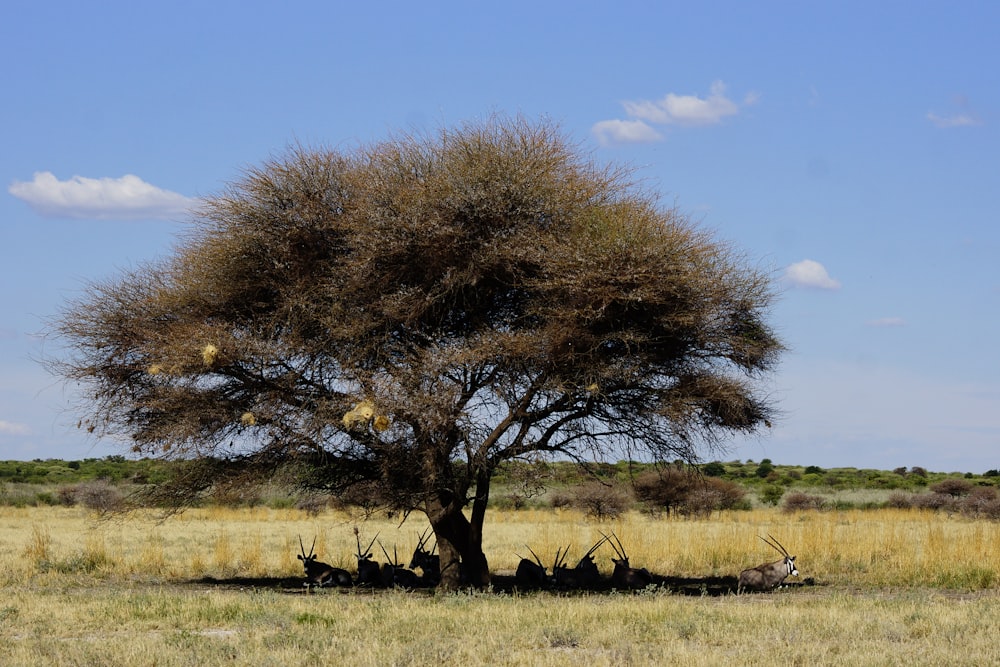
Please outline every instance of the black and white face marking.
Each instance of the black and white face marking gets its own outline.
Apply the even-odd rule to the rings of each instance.
[[[798,576],[798,571],[795,565],[795,556],[786,556],[784,560],[787,568],[788,574],[794,576]]]

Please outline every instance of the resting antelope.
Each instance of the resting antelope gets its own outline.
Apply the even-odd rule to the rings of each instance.
[[[322,562],[317,561],[314,551],[316,540],[315,536],[308,556],[305,552],[301,536],[299,536],[301,554],[296,557],[303,562],[306,580],[304,584],[307,591],[313,586],[320,586],[335,585],[348,587],[352,585],[351,575],[346,570],[334,567]]]
[[[566,567],[564,563],[569,548],[562,553],[562,561],[560,561],[558,550],[553,570],[553,580],[557,586],[568,588],[582,588],[595,586],[600,580],[600,573],[595,563],[593,555],[600,546],[609,539],[603,535],[601,539],[595,543],[573,568]]]
[[[372,556],[371,549],[377,539],[378,533],[373,539],[366,549],[362,551],[358,529],[355,527],[354,531],[356,536],[357,546],[357,552],[356,556],[358,564],[358,569],[356,581],[357,585],[379,586],[381,582],[380,566],[377,562],[372,560]]]
[[[436,585],[440,580],[440,556],[434,553],[436,543],[429,552],[425,549],[429,536],[430,529],[426,529],[418,538],[418,544],[414,551],[408,566],[411,570],[419,568],[422,575],[421,577],[424,583],[430,585]]]
[[[527,547],[535,559],[534,562],[526,558],[521,558],[515,573],[515,582],[519,588],[527,589],[544,588],[549,582],[548,574],[545,567],[535,552],[529,547]]]
[[[415,588],[419,585],[420,580],[416,573],[411,570],[404,567],[398,562],[398,556],[395,545],[393,557],[391,559],[381,542],[377,542],[385,555],[387,562],[381,567],[381,577],[382,585],[387,587]]]
[[[618,558],[613,558],[614,568],[612,575],[612,583],[616,589],[629,590],[635,590],[644,589],[652,583],[652,575],[644,568],[634,568],[630,566],[629,559],[619,538],[612,531],[611,536],[614,540],[602,533],[606,540],[613,548]]]
[[[771,590],[781,585],[787,576],[798,576],[798,571],[795,565],[795,556],[790,556],[783,546],[774,538],[768,534],[768,539],[758,536],[763,541],[783,555],[783,559],[744,570],[739,574],[738,585],[738,591],[746,590],[757,591]]]

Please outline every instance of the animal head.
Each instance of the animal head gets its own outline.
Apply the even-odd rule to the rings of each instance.
[[[798,576],[798,571],[795,562],[796,556],[790,555],[786,549],[772,536],[769,533],[766,540],[765,537],[757,536],[763,541],[780,553],[783,557],[783,561],[787,569],[788,574],[794,576]]]

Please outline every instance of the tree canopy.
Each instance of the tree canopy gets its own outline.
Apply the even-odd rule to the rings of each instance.
[[[302,148],[247,171],[224,192],[208,198],[170,258],[89,286],[80,299],[67,305],[54,326],[69,350],[51,365],[59,375],[85,385],[85,422],[98,436],[124,437],[138,454],[189,459],[188,473],[159,489],[176,503],[206,489],[254,482],[278,466],[296,466],[306,483],[335,490],[367,483],[393,506],[426,512],[441,548],[445,587],[457,585],[460,560],[474,586],[489,580],[481,533],[492,473],[504,461],[548,456],[590,461],[609,456],[694,461],[735,432],[754,432],[769,421],[773,409],[758,382],[776,363],[782,347],[766,320],[773,296],[771,277],[633,181],[630,169],[597,163],[550,122],[496,117],[422,135],[403,134],[349,150]]]

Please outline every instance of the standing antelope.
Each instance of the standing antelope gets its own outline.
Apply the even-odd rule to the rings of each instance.
[[[600,546],[609,539],[603,535],[578,562],[574,568],[567,568],[564,563],[568,549],[562,553],[563,562],[559,562],[559,554],[557,550],[556,562],[553,568],[553,580],[557,586],[568,588],[577,588],[592,587],[600,581],[600,573],[595,563],[593,555]]]
[[[315,536],[308,556],[305,551],[301,536],[299,536],[301,554],[296,557],[303,562],[306,580],[304,584],[307,592],[313,586],[321,587],[331,585],[344,586],[348,587],[352,585],[351,576],[346,570],[334,567],[322,562],[317,561],[314,551],[316,540]]]
[[[774,538],[768,534],[768,539],[758,536],[763,541],[783,555],[783,559],[744,570],[739,574],[738,585],[738,591],[746,590],[757,591],[771,590],[781,585],[787,576],[798,576],[798,571],[795,565],[795,556],[790,556],[783,546]]]
[[[418,544],[414,551],[408,566],[411,570],[419,568],[421,571],[421,577],[424,583],[428,585],[436,585],[440,580],[440,556],[433,552],[436,548],[436,544],[432,547],[430,551],[426,551],[426,543],[430,536],[428,527],[418,538]]]
[[[527,547],[535,559],[534,562],[526,558],[521,558],[515,573],[515,581],[518,587],[524,589],[533,589],[545,587],[549,582],[549,580],[546,569],[537,555],[530,547]]]
[[[381,576],[380,567],[377,562],[372,560],[372,556],[371,549],[377,539],[378,533],[365,550],[362,551],[358,529],[355,526],[354,531],[356,537],[357,547],[357,552],[356,556],[358,564],[358,569],[356,581],[357,585],[379,586],[381,583]]]
[[[629,590],[639,590],[644,589],[652,583],[652,575],[644,568],[634,568],[630,566],[629,559],[619,538],[612,532],[610,537],[601,533],[614,550],[618,558],[613,558],[614,568],[612,575],[612,583],[616,589]]]

